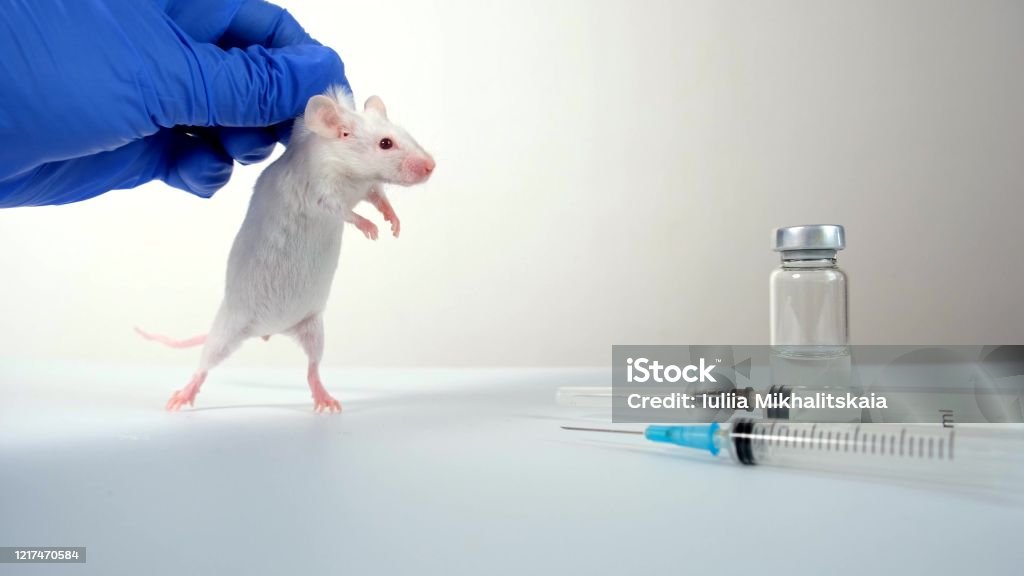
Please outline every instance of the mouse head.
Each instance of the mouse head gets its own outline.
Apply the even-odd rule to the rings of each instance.
[[[318,94],[308,101],[303,119],[305,126],[320,142],[328,161],[335,161],[352,175],[361,178],[408,186],[426,181],[434,170],[435,162],[406,131],[388,120],[386,110],[380,98],[373,95],[366,101],[362,115],[349,107],[341,99]]]

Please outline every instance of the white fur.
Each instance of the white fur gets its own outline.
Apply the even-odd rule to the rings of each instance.
[[[430,158],[409,135],[374,110],[361,114],[355,111],[350,93],[340,90],[327,93],[350,128],[345,138],[324,137],[302,118],[295,122],[292,139],[285,153],[262,173],[256,184],[247,214],[235,239],[228,262],[224,298],[205,345],[199,370],[204,372],[216,365],[248,338],[283,333],[298,335],[304,329],[322,331],[320,318],[328,299],[338,262],[344,225],[356,204],[366,199],[370,189],[384,183],[413,184],[407,174],[402,172],[402,161],[409,155]],[[394,150],[382,150],[377,143],[386,136],[396,143]]]

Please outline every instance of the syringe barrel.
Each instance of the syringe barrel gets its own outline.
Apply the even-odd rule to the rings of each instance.
[[[781,466],[832,471],[849,474],[895,477],[976,486],[996,487],[1006,484],[1009,472],[1020,472],[1024,453],[1024,439],[1019,435],[942,427],[938,425],[856,424],[821,424],[739,420],[731,425],[727,446],[731,457],[743,464]]]

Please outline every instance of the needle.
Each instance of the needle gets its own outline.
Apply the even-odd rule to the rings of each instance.
[[[562,429],[566,430],[583,431],[602,432],[617,433],[628,434],[645,435],[644,431],[623,430],[615,429],[594,428],[584,427],[561,426]]]

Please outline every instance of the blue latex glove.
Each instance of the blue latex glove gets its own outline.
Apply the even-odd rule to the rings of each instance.
[[[115,189],[131,188],[155,179],[206,198],[229,181],[234,159],[245,164],[266,159],[278,140],[287,140],[291,119],[301,113],[308,98],[335,84],[348,86],[338,54],[314,41],[284,9],[259,0],[5,0],[0,1],[0,207],[72,203]]]

